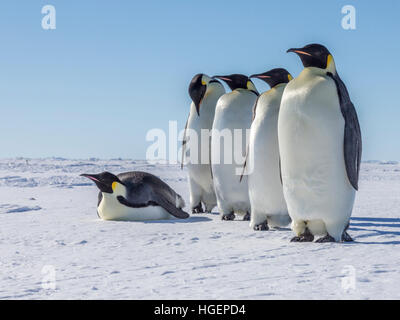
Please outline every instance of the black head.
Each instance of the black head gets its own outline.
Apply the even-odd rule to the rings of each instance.
[[[195,75],[190,83],[189,88],[189,94],[196,108],[196,110],[199,116],[200,105],[203,98],[205,94],[207,89],[206,84],[202,81],[203,75],[204,74],[198,74],[196,75]]]
[[[203,74],[198,74],[193,77],[193,78],[190,83],[188,91],[191,98],[196,108],[197,113],[199,116],[200,112],[200,106],[205,94],[206,93],[208,84],[215,82],[220,83],[219,81],[214,79],[210,79],[207,75]]]
[[[269,71],[259,74],[255,74],[250,76],[250,78],[256,78],[260,79],[264,81],[272,88],[279,84],[283,83],[287,83],[291,80],[293,79],[293,78],[287,70],[282,68],[276,68]]]
[[[332,57],[328,49],[322,45],[318,44],[309,44],[302,48],[293,48],[286,51],[289,52],[293,52],[299,55],[299,56],[302,61],[304,67],[315,67],[323,69],[326,69],[329,63],[328,60],[333,58]]]
[[[104,173],[96,174],[81,174],[80,176],[86,177],[90,179],[95,182],[95,183],[100,190],[101,191],[107,193],[113,193],[113,183],[116,182],[123,184],[118,177],[113,174],[109,172],[102,172]]]
[[[250,90],[251,91],[258,95],[258,93],[254,85],[251,80],[247,76],[240,74],[230,74],[232,75],[220,76],[213,76],[213,78],[221,79],[222,80],[227,83],[227,84],[230,88],[232,91],[239,88],[244,89]]]

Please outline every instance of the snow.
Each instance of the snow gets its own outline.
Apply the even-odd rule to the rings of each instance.
[[[0,159],[0,299],[311,299],[399,299],[400,272],[398,267],[400,260],[400,163],[393,161],[372,161],[363,163],[360,184],[349,232],[355,238],[355,243],[289,243],[293,234],[289,229],[276,231],[256,232],[250,229],[247,222],[236,220],[232,222],[220,221],[218,214],[193,215],[187,220],[176,220],[141,222],[124,222],[102,221],[96,215],[97,188],[87,179],[78,176],[82,173],[98,173],[105,170],[115,173],[136,170],[146,171],[161,177],[188,201],[187,173],[176,165],[152,165],[145,162],[119,159],[109,160],[92,159],[84,160],[70,160],[61,158],[41,159]]]

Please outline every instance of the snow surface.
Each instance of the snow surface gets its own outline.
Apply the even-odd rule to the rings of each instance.
[[[400,299],[400,164],[392,161],[371,161],[362,165],[361,180],[349,232],[356,242],[343,244],[289,243],[293,233],[289,230],[253,232],[245,221],[220,221],[218,214],[193,215],[187,220],[178,220],[143,222],[123,222],[101,221],[96,215],[97,189],[92,182],[78,176],[82,173],[97,173],[106,170],[116,173],[135,170],[147,171],[161,177],[188,201],[188,188],[186,171],[181,171],[178,165],[151,165],[143,161],[121,160],[69,160],[58,158],[32,160],[34,159],[0,159],[0,299],[310,299]],[[55,271],[55,290],[46,282],[53,267]]]

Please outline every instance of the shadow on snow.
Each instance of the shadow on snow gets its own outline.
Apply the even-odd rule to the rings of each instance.
[[[180,219],[162,220],[157,220],[139,221],[146,224],[165,223],[163,224],[187,223],[195,223],[200,222],[211,221],[212,219],[205,217],[194,217],[192,216],[187,219]]]
[[[400,236],[400,218],[384,218],[362,217],[351,217],[351,222],[349,230],[358,231],[366,231],[367,233],[360,235],[355,238],[359,239],[362,238],[366,238],[374,236],[386,236],[395,237]],[[358,242],[356,243],[371,244],[385,244],[400,245],[400,240],[396,241],[392,241],[372,242]],[[384,230],[380,230],[381,227],[388,228],[398,228],[398,230],[389,230],[391,231]],[[373,227],[371,228],[359,228],[361,227]]]

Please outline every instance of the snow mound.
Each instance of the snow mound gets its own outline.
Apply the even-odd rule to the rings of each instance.
[[[32,211],[37,211],[43,209],[39,206],[24,206],[9,204],[2,204],[4,205],[0,205],[0,213],[16,213]]]

